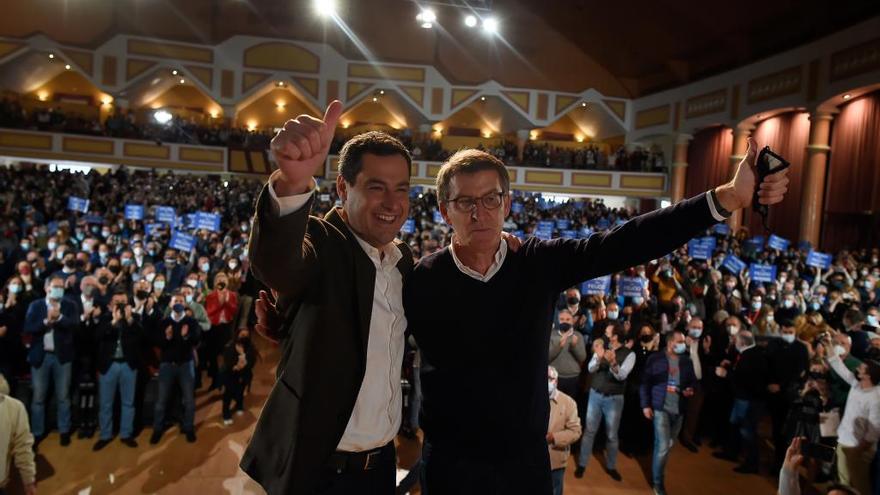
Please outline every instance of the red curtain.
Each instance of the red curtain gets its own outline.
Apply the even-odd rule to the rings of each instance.
[[[689,145],[687,161],[689,165],[686,169],[686,175],[685,198],[690,198],[717,186],[728,180],[730,172],[729,160],[732,152],[733,136],[731,128],[713,127],[697,132]]]
[[[822,233],[822,248],[831,252],[848,249],[876,246],[880,238],[877,233],[880,228],[880,92],[874,92],[844,104],[840,113],[833,122],[830,157],[827,178]]]
[[[773,234],[790,240],[795,245],[799,239],[800,209],[802,190],[802,173],[807,159],[806,148],[809,138],[810,121],[808,112],[789,112],[772,117],[759,123],[753,133],[759,150],[768,145],[775,152],[788,160],[791,164],[788,175],[790,180],[789,189],[783,202],[771,207],[767,220],[767,224]],[[748,208],[744,210],[743,225],[749,227],[751,235],[765,235],[761,216]]]

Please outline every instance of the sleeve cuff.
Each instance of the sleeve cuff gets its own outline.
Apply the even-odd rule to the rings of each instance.
[[[279,216],[285,216],[301,209],[308,201],[317,188],[317,181],[313,178],[310,188],[306,193],[290,196],[278,197],[274,189],[274,182],[277,180],[279,171],[275,171],[269,178],[269,185],[268,190],[273,201],[278,208]]]
[[[707,202],[709,206],[710,212],[714,219],[719,222],[722,222],[731,217],[725,216],[720,213],[718,207],[715,202],[714,195],[711,190],[706,193]]]

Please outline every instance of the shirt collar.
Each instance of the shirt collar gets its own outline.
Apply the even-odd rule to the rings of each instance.
[[[454,235],[449,247],[450,252],[457,267],[462,273],[482,282],[487,282],[499,271],[505,260],[508,249],[506,241],[502,238],[500,241],[498,249],[495,254],[493,263],[489,268],[485,275],[478,272],[464,265],[455,253],[455,237]]]
[[[393,242],[386,244],[380,249],[373,246],[364,240],[357,233],[356,234],[346,222],[346,226],[355,238],[366,254],[378,265],[389,264],[396,266],[401,259],[403,255]],[[384,253],[384,258],[380,255]]]

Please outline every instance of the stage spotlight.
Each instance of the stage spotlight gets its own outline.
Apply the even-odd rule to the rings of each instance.
[[[164,110],[159,110],[153,113],[153,118],[160,124],[165,125],[169,123],[173,117],[168,111]]]
[[[176,76],[177,74],[178,76],[178,70],[174,69],[176,70],[172,70],[172,75]]]
[[[314,7],[318,15],[324,17],[331,17],[336,15],[336,4],[335,0],[314,0]]]
[[[497,34],[499,26],[499,23],[497,19],[493,17],[491,17],[484,20],[482,26],[483,30],[488,34]]]
[[[468,27],[472,28],[476,26],[478,22],[476,17],[473,15],[467,15],[464,20],[465,25]]]
[[[55,58],[55,55],[51,53],[48,56],[50,60]]]
[[[433,10],[429,9],[424,9],[417,15],[416,19],[421,22],[421,27],[426,29],[432,27],[434,22],[436,22],[436,14]]]
[[[485,102],[486,101],[486,97],[485,96],[481,96],[480,98],[480,102],[481,101]]]

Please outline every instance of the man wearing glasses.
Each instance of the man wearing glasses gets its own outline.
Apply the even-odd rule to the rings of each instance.
[[[437,176],[439,207],[445,221],[455,229],[450,247],[421,259],[402,290],[408,325],[421,350],[424,363],[421,376],[423,392],[422,427],[432,448],[426,467],[428,494],[475,494],[479,493],[550,494],[552,488],[546,438],[549,410],[546,394],[547,345],[552,324],[553,305],[562,291],[581,282],[659,258],[751,202],[756,180],[753,170],[757,144],[750,139],[748,153],[731,181],[673,206],[638,216],[625,224],[583,240],[563,239],[544,241],[531,237],[514,253],[502,239],[502,226],[511,206],[509,174],[501,161],[487,153],[476,150],[459,151],[446,162]],[[759,189],[759,202],[770,205],[781,202],[788,182],[784,172],[767,177]]]

